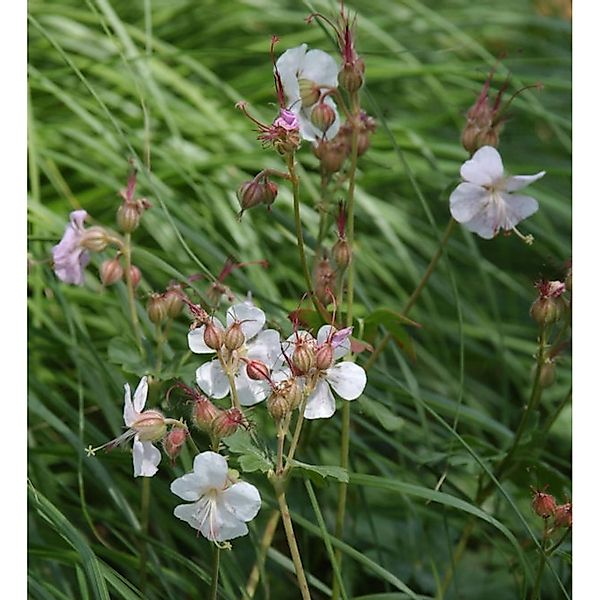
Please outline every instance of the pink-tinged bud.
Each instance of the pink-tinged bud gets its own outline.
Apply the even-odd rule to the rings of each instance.
[[[204,334],[203,338],[206,345],[210,348],[217,351],[220,350],[224,342],[224,334],[222,329],[212,321],[209,321],[205,327]]]
[[[184,304],[181,295],[183,293],[175,289],[168,289],[163,296],[167,312],[167,314],[170,318],[174,318],[178,317],[181,313],[183,309]]]
[[[322,170],[327,174],[332,174],[339,171],[342,167],[349,153],[349,147],[345,137],[337,135],[333,140],[329,141],[323,140],[318,142],[313,148],[314,153],[320,161]]]
[[[304,108],[309,107],[315,104],[319,99],[321,94],[319,89],[316,84],[312,81],[307,79],[298,79],[299,91],[303,109]]]
[[[157,441],[163,438],[166,434],[167,428],[164,417],[160,412],[153,410],[147,410],[140,414],[139,419],[135,421],[131,427],[138,433],[140,441]]]
[[[224,339],[224,345],[228,350],[233,351],[238,349],[244,345],[245,341],[245,337],[239,322],[234,322],[229,326],[225,332]]]
[[[104,228],[98,226],[94,226],[86,229],[79,244],[88,250],[95,252],[101,252],[107,247],[110,241],[110,237]]]
[[[353,93],[357,91],[362,87],[364,80],[365,65],[363,60],[359,58],[352,63],[345,63],[338,75],[338,80],[340,87],[347,90],[349,93]]]
[[[539,324],[543,326],[549,325],[558,321],[563,317],[566,307],[563,298],[547,297],[548,298],[540,297],[532,305],[530,309],[530,316]]]
[[[360,131],[358,135],[357,142],[357,156],[361,156],[366,153],[370,146],[370,133],[364,131]]]
[[[312,345],[302,342],[300,342],[295,348],[292,357],[292,362],[300,374],[307,374],[315,365],[315,352]]]
[[[270,181],[265,181],[264,186],[264,193],[263,202],[268,208],[272,205],[276,198],[278,194],[278,186],[274,182]]]
[[[317,347],[316,353],[316,366],[318,369],[323,371],[329,369],[333,363],[333,355],[334,357],[333,348],[331,343],[326,342]]]
[[[326,103],[322,102],[314,106],[311,113],[311,121],[313,125],[322,131],[327,131],[333,124],[335,122],[336,116],[334,109]]]
[[[552,361],[546,362],[542,365],[540,373],[540,379],[539,383],[542,388],[547,388],[553,385],[555,381],[556,377],[556,370],[555,363]],[[534,366],[534,370],[538,367]]]
[[[278,422],[282,419],[291,411],[291,407],[289,401],[286,396],[277,392],[273,392],[267,401],[267,409],[269,413],[276,422]]]
[[[244,417],[240,410],[236,408],[232,408],[221,412],[213,421],[211,428],[212,433],[216,438],[221,439],[229,436],[236,432],[239,428],[239,427],[244,425],[245,421]]]
[[[173,427],[163,440],[163,447],[167,455],[168,455],[173,463],[180,453],[186,441],[188,433],[187,429],[180,427]]]
[[[349,243],[343,238],[339,238],[332,248],[332,255],[335,261],[339,268],[343,270],[347,267],[350,262],[351,258],[351,251]]]
[[[538,490],[534,492],[534,496],[532,502],[532,507],[535,513],[541,517],[547,518],[553,515],[556,509],[556,503],[555,498],[551,495]]]
[[[141,212],[138,206],[133,202],[124,202],[119,208],[117,212],[117,223],[120,229],[125,233],[132,233],[139,225],[141,216]]]
[[[214,405],[209,399],[204,396],[196,398],[192,412],[192,420],[196,427],[202,431],[210,432],[212,428],[212,424],[216,417],[220,415],[223,411]]]
[[[335,281],[336,275],[330,264],[329,258],[324,257],[318,264],[316,270],[315,293],[320,302],[325,306],[327,306],[332,302],[333,292],[335,288]]]
[[[160,323],[167,318],[167,308],[163,295],[156,293],[150,295],[147,303],[146,308],[149,319],[156,324]]]
[[[238,190],[237,195],[242,212],[259,204],[264,200],[265,190],[264,185],[254,180],[243,182]]]
[[[259,360],[255,359],[246,359],[246,371],[249,378],[253,380],[259,381],[261,380],[266,381],[270,381],[270,376],[271,376],[269,367],[263,362]]]
[[[104,261],[101,265],[99,271],[101,281],[106,287],[114,284],[121,280],[124,274],[124,270],[120,263],[119,258],[115,258]]]
[[[130,272],[129,270],[132,285],[134,288],[138,286],[141,280],[142,276],[142,274],[140,270],[137,266],[133,265],[131,265]]]
[[[554,526],[559,527],[572,528],[572,504],[569,502],[565,503],[565,504],[557,506],[554,513]]]

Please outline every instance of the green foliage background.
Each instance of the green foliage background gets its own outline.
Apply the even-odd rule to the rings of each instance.
[[[155,365],[140,365],[131,350],[124,284],[103,290],[96,273],[103,256],[94,255],[83,289],[59,283],[45,260],[62,234],[69,210],[84,207],[96,222],[113,226],[119,191],[125,184],[130,156],[142,160],[149,140],[152,174],[140,173],[139,188],[154,203],[135,235],[134,261],[144,274],[139,296],[144,329],[151,340],[154,332],[143,312],[145,294],[194,273],[218,273],[228,255],[244,261],[267,259],[271,267],[252,266],[234,272],[227,282],[241,298],[249,290],[277,327],[290,331],[286,316],[305,291],[295,247],[291,194],[284,184],[271,213],[255,208],[237,222],[236,186],[262,168],[281,164],[276,155],[261,149],[250,126],[233,104],[243,98],[264,121],[272,120],[275,100],[268,49],[271,34],[281,36],[280,51],[303,42],[333,52],[331,41],[320,27],[303,23],[312,6],[335,16],[334,2],[171,0],[31,0],[29,32],[29,233],[30,237],[29,350],[29,580],[31,598],[205,598],[210,578],[211,545],[171,514],[178,500],[168,490],[169,483],[191,465],[189,452],[175,468],[165,458],[152,486],[146,591],[140,592],[140,481],[132,478],[130,454],[120,450],[86,459],[83,447],[102,443],[121,432],[122,386]],[[415,356],[390,346],[370,374],[365,396],[353,404],[348,522],[343,542],[347,597],[378,600],[439,596],[453,547],[476,510],[475,531],[444,598],[521,598],[525,574],[535,570],[541,522],[530,510],[530,486],[545,485],[562,500],[570,491],[570,408],[554,413],[570,390],[570,361],[562,357],[556,384],[544,393],[542,408],[516,470],[479,511],[473,504],[478,474],[501,460],[529,394],[537,331],[528,314],[536,279],[561,277],[570,254],[570,22],[558,16],[542,16],[539,9],[552,2],[501,2],[360,0],[349,7],[358,11],[358,46],[368,67],[364,106],[379,124],[371,149],[359,162],[356,216],[356,316],[363,319],[379,306],[401,310],[434,253],[448,217],[448,197],[466,155],[458,140],[465,114],[498,56],[507,53],[498,68],[497,87],[510,70],[512,90],[541,81],[545,90],[525,92],[515,100],[500,146],[507,170],[516,173],[548,172],[534,188],[541,210],[522,225],[537,241],[528,248],[514,236],[483,241],[457,226],[445,256],[411,315],[422,327],[409,329]],[[323,537],[302,478],[290,487],[289,499],[315,598],[329,598],[332,572]],[[275,503],[265,480],[251,473],[245,476],[259,486],[265,503],[248,536],[222,557],[221,597],[240,599],[264,525]],[[269,554],[258,598],[296,598],[297,594],[285,539],[280,531]],[[338,464],[339,416],[309,423],[298,459],[313,464]],[[186,347],[187,320],[181,317],[172,327],[156,403],[176,375],[191,383],[197,360]],[[309,248],[317,229],[318,174],[316,161],[306,143],[301,152],[303,215]],[[543,598],[569,597],[570,557],[568,542],[546,571]],[[337,485],[327,480],[314,484],[315,497],[330,533],[333,529]],[[271,427],[261,406],[252,413],[259,429]],[[184,415],[186,407],[179,403],[168,410]]]

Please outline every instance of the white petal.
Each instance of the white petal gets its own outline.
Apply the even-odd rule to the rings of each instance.
[[[526,175],[508,177],[506,180],[504,189],[508,192],[516,191],[521,189],[542,178],[546,173],[544,170],[536,174],[528,176]]]
[[[330,54],[318,49],[312,49],[307,52],[304,58],[303,64],[301,68],[300,77],[312,81],[320,86],[324,86],[337,87],[338,83],[337,79],[339,67],[334,59]]]
[[[248,358],[261,360],[270,367],[274,364],[276,360],[281,353],[280,335],[278,331],[271,329],[267,329],[259,333],[247,346],[247,351],[246,355]]]
[[[205,451],[196,456],[193,463],[193,472],[198,478],[200,489],[200,495],[211,489],[221,489],[225,486],[227,479],[228,468],[226,459],[220,454],[210,451]]]
[[[202,364],[196,371],[196,381],[201,390],[209,397],[219,399],[225,397],[230,391],[228,379],[218,359]]]
[[[261,505],[261,500],[260,495],[256,487],[246,482],[237,482],[227,489],[222,494],[222,501],[229,511],[239,519],[246,522],[251,520],[256,516],[260,509]]]
[[[366,374],[363,368],[351,362],[342,362],[332,367],[326,371],[326,379],[337,394],[344,399],[349,400],[353,400],[359,397],[364,390],[367,381]]]
[[[338,360],[349,353],[351,349],[351,343],[349,337],[344,340],[336,347],[333,350],[334,360]],[[330,325],[323,325],[319,330],[317,334],[317,341],[319,345],[324,343],[326,340],[330,339],[332,329],[335,334],[336,329]]]
[[[157,467],[161,460],[161,452],[148,441],[141,442],[138,435],[136,435],[133,444],[133,456],[134,476],[152,477],[156,473],[158,469]]]
[[[490,185],[503,177],[503,166],[501,157],[497,150],[490,146],[484,146],[477,151],[470,160],[466,161],[462,166],[460,171],[462,178],[471,183],[478,185]]]
[[[249,379],[244,368],[234,378],[239,401],[242,406],[251,406],[260,402],[266,399],[269,393],[270,387],[268,383],[263,381],[256,381]]]
[[[481,237],[485,239],[492,239],[498,232],[505,221],[505,202],[501,199],[493,202],[490,195],[489,202],[481,208],[479,212],[471,219],[464,223],[468,230],[478,234]]]
[[[322,380],[317,383],[317,384],[315,389],[308,399],[304,415],[306,419],[330,418],[336,411],[335,400],[331,392],[329,385],[326,381]]]
[[[137,419],[139,415],[134,409],[131,397],[131,389],[129,384],[125,382],[124,389],[124,408],[123,415],[124,421],[126,426],[131,426]]]
[[[145,405],[148,393],[148,385],[147,378],[145,375],[140,381],[138,385],[134,394],[133,400],[133,404],[134,408],[138,413],[142,412]]]
[[[202,481],[193,471],[192,473],[188,473],[178,478],[172,482],[170,488],[171,492],[185,500],[192,501],[196,501],[201,497]]]
[[[188,333],[188,344],[191,351],[198,354],[210,354],[215,352],[215,350],[210,348],[205,344],[204,339],[205,326],[203,325],[193,330]],[[216,327],[222,330],[224,329],[223,325],[218,319],[214,318],[213,323]]]
[[[219,542],[230,540],[248,534],[248,529],[244,521],[228,510],[223,501],[223,494],[220,494],[212,505],[207,518],[202,524],[200,530],[208,539]]]
[[[307,48],[305,43],[300,46],[289,49],[280,56],[276,63],[276,67],[279,72],[284,90],[286,96],[290,105],[293,105],[300,97],[298,81],[298,74],[302,68]]]
[[[462,223],[469,221],[479,212],[489,199],[490,192],[481,186],[463,182],[453,191],[450,197],[450,211],[452,216],[457,222]]]
[[[247,341],[257,335],[264,325],[266,321],[265,313],[260,309],[254,306],[251,306],[245,303],[241,303],[229,308],[227,312],[227,324],[228,326],[237,321],[241,321],[241,328]]]
[[[523,220],[536,212],[539,207],[538,202],[532,197],[523,195],[503,193],[502,196],[504,200],[506,217],[503,225],[506,230],[510,230]]]
[[[197,517],[197,512],[198,510],[196,504],[182,504],[175,507],[173,514],[178,518],[186,522],[195,529],[200,530],[200,523]]]

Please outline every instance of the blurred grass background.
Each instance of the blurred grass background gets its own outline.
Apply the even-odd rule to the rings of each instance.
[[[86,459],[83,447],[102,443],[121,432],[122,383],[137,383],[136,368],[119,359],[114,340],[128,331],[125,286],[103,290],[96,273],[102,257],[94,255],[84,289],[59,284],[45,259],[62,234],[69,210],[84,207],[98,223],[112,225],[131,156],[143,160],[149,146],[152,175],[140,174],[139,191],[154,203],[135,236],[134,262],[143,270],[139,309],[147,292],[163,289],[171,279],[206,271],[217,275],[228,255],[244,261],[267,259],[271,267],[250,266],[234,272],[226,282],[242,298],[249,289],[275,325],[290,331],[285,314],[296,306],[304,288],[294,240],[291,193],[283,184],[271,214],[256,208],[236,222],[238,185],[266,166],[278,167],[281,159],[261,149],[249,124],[233,105],[243,98],[265,122],[272,119],[274,96],[268,47],[272,33],[281,37],[280,51],[303,42],[333,52],[334,48],[320,27],[302,22],[313,8],[335,16],[335,2],[142,0],[30,1],[29,45],[29,370],[30,594],[32,598],[203,598],[208,594],[211,545],[171,515],[177,502],[167,485],[189,465],[189,454],[173,469],[165,458],[152,484],[148,580],[143,593],[139,590],[140,481],[131,478],[130,456],[121,450]],[[359,161],[357,200],[356,315],[363,318],[377,307],[402,308],[434,253],[448,217],[448,197],[466,155],[459,142],[464,116],[498,57],[504,55],[495,80],[497,88],[510,71],[511,91],[541,80],[543,92],[527,91],[516,99],[499,148],[511,173],[548,172],[534,188],[541,210],[522,225],[537,238],[529,248],[513,236],[486,242],[457,227],[441,263],[411,315],[423,327],[411,330],[416,359],[390,346],[371,372],[365,396],[352,405],[351,481],[346,533],[345,586],[349,597],[389,600],[419,595],[438,598],[454,545],[470,518],[477,478],[483,467],[495,464],[509,444],[530,389],[537,328],[528,316],[536,279],[561,277],[570,254],[570,5],[558,0],[489,2],[368,0],[348,5],[358,11],[358,48],[368,67],[363,107],[380,123],[370,151]],[[559,364],[557,383],[545,392],[538,426],[529,437],[519,468],[483,507],[495,522],[480,519],[444,598],[521,598],[524,573],[537,563],[533,536],[541,536],[541,521],[530,511],[530,486],[545,485],[562,500],[570,491],[570,407],[564,409],[547,432],[543,427],[570,388],[570,360],[565,355]],[[302,480],[294,481],[288,494],[306,567],[314,580],[314,598],[328,598],[332,568]],[[239,598],[256,555],[257,544],[274,502],[268,487],[250,475],[266,500],[250,534],[223,556],[222,598]],[[257,598],[295,598],[294,577],[283,534],[277,534]],[[338,417],[309,424],[299,459],[314,464],[337,464],[340,426]],[[186,352],[187,319],[181,317],[172,327],[162,392],[175,374],[190,381],[197,360]],[[318,164],[306,144],[299,156],[303,169],[303,216],[309,248],[317,229]],[[570,585],[569,551],[560,554],[545,573],[543,599],[563,598]],[[325,482],[314,489],[327,525],[333,532],[336,485]],[[259,426],[269,426],[260,407],[252,413]],[[444,472],[446,476],[438,497],[432,490]],[[458,413],[457,436],[451,429]]]

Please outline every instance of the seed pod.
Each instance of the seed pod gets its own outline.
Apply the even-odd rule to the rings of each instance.
[[[176,289],[172,288],[167,290],[163,296],[167,312],[167,314],[170,318],[174,318],[178,317],[181,313],[183,309],[184,304],[181,296],[182,292],[181,292]]]
[[[561,527],[572,528],[572,504],[568,502],[564,504],[556,507],[554,514],[554,527]]]
[[[269,413],[277,423],[284,418],[291,410],[290,404],[287,398],[282,394],[277,392],[273,392],[267,401],[267,409]]]
[[[311,112],[311,123],[316,127],[322,131],[327,131],[333,124],[336,118],[336,114],[333,108],[324,102],[318,103],[320,104],[315,105]]]
[[[262,201],[268,208],[272,205],[276,198],[278,194],[278,186],[274,182],[266,180],[264,184],[264,196]]]
[[[201,397],[196,399],[192,411],[192,421],[200,431],[210,432],[212,424],[215,418],[220,415],[223,411],[213,404],[209,399],[202,395]]]
[[[530,315],[539,325],[549,325],[561,319],[564,313],[566,307],[563,299],[559,297],[541,297],[534,301],[530,309]]]
[[[220,350],[223,344],[224,340],[223,330],[212,321],[209,321],[205,327],[204,334],[203,338],[206,345],[210,348],[214,350]]]
[[[141,214],[140,210],[136,203],[132,202],[124,202],[119,208],[117,212],[117,223],[120,229],[125,233],[132,233],[139,225]]]
[[[236,350],[243,346],[245,340],[245,336],[242,330],[240,322],[233,322],[227,329],[224,336],[224,344],[227,349],[231,351]]]
[[[263,362],[259,360],[255,359],[251,359],[246,361],[246,371],[249,378],[253,380],[259,381],[261,380],[266,381],[270,381],[270,370],[268,366]]]
[[[332,255],[335,261],[339,268],[343,270],[347,267],[350,262],[351,258],[351,250],[349,244],[345,238],[338,238],[332,249]]]
[[[101,281],[106,287],[114,284],[121,280],[124,274],[123,267],[121,266],[119,258],[115,258],[104,261],[101,265],[99,271]]]
[[[302,342],[296,346],[292,356],[292,362],[300,374],[307,374],[315,365],[315,352],[312,346],[306,343]]]
[[[532,502],[532,507],[535,513],[541,517],[547,518],[553,515],[556,509],[556,503],[555,498],[551,495],[538,490],[534,494]]]
[[[264,186],[260,183],[254,180],[250,180],[243,183],[238,190],[237,195],[242,212],[259,204],[264,200],[265,190]]]
[[[147,303],[146,308],[149,319],[156,324],[160,323],[167,318],[167,308],[163,295],[156,293],[150,295]]]

